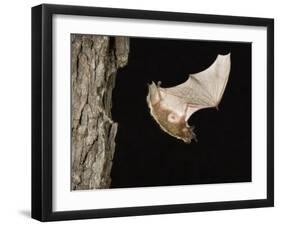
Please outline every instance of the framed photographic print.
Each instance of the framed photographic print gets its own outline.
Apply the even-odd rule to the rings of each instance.
[[[273,98],[274,50],[274,23],[273,19],[120,9],[42,4],[32,8],[32,217],[41,221],[48,221],[186,212],[263,207],[273,206],[274,200],[273,170],[274,132]]]

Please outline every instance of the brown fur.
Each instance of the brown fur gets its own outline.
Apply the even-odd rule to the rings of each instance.
[[[161,106],[161,101],[159,101],[159,102],[153,105],[151,105],[151,113],[152,115],[164,131],[177,138],[182,140],[187,143],[190,143],[192,139],[196,139],[192,127],[187,127],[186,122],[184,116],[180,118],[179,122],[170,122],[168,119],[169,114],[174,113],[170,110],[166,109]]]

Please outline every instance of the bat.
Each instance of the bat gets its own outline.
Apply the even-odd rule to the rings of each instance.
[[[221,100],[227,84],[231,66],[230,53],[226,55],[218,55],[214,62],[206,69],[198,73],[190,74],[188,79],[183,83],[173,87],[167,88],[160,87],[161,82],[149,84],[148,89],[147,103],[151,114],[162,130],[174,137],[182,140],[186,143],[191,143],[192,139],[197,141],[195,133],[193,132],[194,128],[187,123],[192,114],[199,110],[206,108],[217,108]]]

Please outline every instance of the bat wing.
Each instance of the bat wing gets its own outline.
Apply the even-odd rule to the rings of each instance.
[[[190,75],[187,81],[179,85],[169,88],[161,88],[164,93],[174,99],[175,98],[179,99],[181,102],[186,103],[188,107],[187,112],[187,119],[196,111],[204,108],[217,107],[223,95],[229,76],[231,63],[230,60],[230,53],[227,55],[218,55],[216,59],[213,64],[203,71],[195,74],[190,74]]]

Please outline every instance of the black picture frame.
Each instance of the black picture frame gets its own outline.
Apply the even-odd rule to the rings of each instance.
[[[274,205],[274,19],[260,18],[195,14],[170,12],[150,11],[110,8],[57,5],[43,4],[32,8],[32,218],[42,221],[50,221],[97,218],[115,217],[141,215],[174,213],[200,211],[220,210],[250,208],[265,207],[269,207]],[[92,16],[118,18],[138,19],[203,23],[207,23],[229,25],[244,25],[251,26],[266,27],[267,31],[267,199],[233,201],[185,204],[175,204],[155,206],[83,210],[78,210],[55,212],[52,209],[52,203],[53,199],[52,192],[52,100],[53,96],[52,91],[52,17],[56,14]]]

